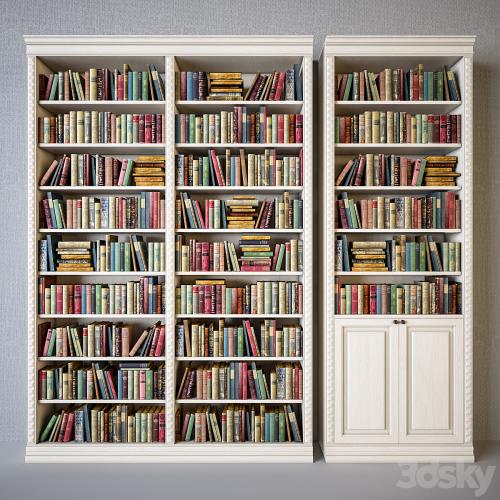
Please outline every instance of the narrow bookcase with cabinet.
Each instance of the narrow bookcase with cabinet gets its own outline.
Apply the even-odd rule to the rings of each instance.
[[[322,142],[322,270],[320,274],[322,300],[320,441],[326,460],[337,462],[473,460],[472,431],[472,57],[474,37],[367,37],[327,37],[320,65]]]
[[[28,58],[29,168],[29,334],[28,441],[25,460],[33,462],[56,461],[312,461],[312,87],[312,39],[308,37],[26,37]]]

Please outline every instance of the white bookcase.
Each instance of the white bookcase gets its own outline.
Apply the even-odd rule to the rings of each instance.
[[[472,424],[473,301],[472,236],[473,127],[472,116],[472,60],[474,37],[438,36],[409,37],[327,36],[320,65],[322,144],[321,263],[320,281],[322,314],[320,396],[320,441],[326,461],[334,462],[473,461]],[[335,226],[336,198],[341,191],[352,197],[367,195],[394,196],[410,194],[418,195],[446,188],[418,187],[334,186],[340,167],[359,153],[403,154],[409,156],[450,154],[458,156],[457,172],[461,173],[455,190],[462,200],[461,229],[433,230],[353,229],[340,231]],[[447,273],[421,272],[335,272],[336,237],[345,232],[350,239],[360,234],[360,240],[385,239],[383,235],[436,233],[451,241],[460,241],[462,245],[461,272]],[[407,283],[442,274],[461,282],[463,287],[462,315],[338,315],[335,308],[336,277],[347,283]],[[457,113],[462,115],[461,144],[335,144],[335,116],[361,113],[368,110],[386,110],[436,114]],[[366,70],[378,73],[385,68],[414,69],[421,62],[426,71],[433,71],[446,65],[458,75],[462,101],[335,101],[335,74]]]
[[[107,37],[27,36],[28,84],[28,246],[28,409],[26,462],[311,462],[313,457],[312,411],[313,281],[313,237],[312,64],[312,37]],[[84,324],[101,320],[123,321],[138,327],[150,326],[158,320],[166,326],[165,356],[154,361],[166,363],[166,398],[161,401],[122,401],[126,404],[164,404],[166,415],[166,442],[151,444],[38,443],[40,433],[50,414],[60,405],[96,401],[38,401],[38,370],[51,363],[74,360],[92,361],[100,358],[64,358],[50,359],[38,357],[37,325],[48,320],[54,325],[73,323]],[[175,286],[180,283],[213,276],[235,280],[239,283],[281,279],[302,282],[304,287],[303,315],[256,315],[255,319],[263,318],[299,321],[304,331],[303,356],[299,358],[175,358],[175,329],[179,316],[175,309]],[[296,409],[302,436],[302,443],[175,443],[175,411],[179,406],[197,404],[219,406],[224,403],[247,404],[252,400],[175,400],[182,366],[191,361],[219,362],[240,360],[262,362],[299,361],[303,369],[303,399],[299,401],[275,400],[275,404],[292,403]],[[166,242],[165,273],[42,273],[57,276],[58,282],[119,283],[150,274],[157,275],[167,284],[165,314],[124,316],[114,315],[40,315],[37,308],[38,282],[38,241],[46,232],[75,234],[75,239],[87,239],[108,233],[142,233]],[[241,144],[247,151],[258,152],[266,148],[275,148],[280,152],[296,152],[303,147],[303,187],[286,188],[264,187],[201,187],[175,188],[175,155],[179,152],[205,152],[209,147],[238,149],[240,144],[175,144],[175,113],[203,113],[230,109],[236,105],[247,105],[252,111],[265,104],[272,113],[302,113],[304,118],[304,140],[302,146],[295,144]],[[202,234],[212,241],[215,236],[233,239],[239,233],[248,234],[252,232],[289,235],[303,239],[304,268],[302,273],[193,273],[175,273],[175,235],[183,233]],[[162,191],[165,201],[166,228],[158,230],[45,230],[38,227],[38,203],[48,191],[68,196],[117,193],[128,194],[153,189]],[[207,197],[249,193],[261,197],[287,191],[303,199],[303,230],[175,230],[175,201],[178,190],[188,191],[193,196]],[[121,67],[125,63],[140,69],[154,63],[165,79],[165,101],[38,101],[38,74],[68,69],[83,71],[91,67]],[[93,110],[138,113],[165,113],[165,140],[163,144],[38,144],[37,139],[37,117],[71,110]],[[178,70],[261,72],[287,69],[298,63],[302,67],[303,101],[247,102],[175,101],[175,74]],[[65,153],[94,153],[120,156],[147,155],[165,155],[166,181],[162,188],[119,187],[39,187],[39,179],[52,160]]]

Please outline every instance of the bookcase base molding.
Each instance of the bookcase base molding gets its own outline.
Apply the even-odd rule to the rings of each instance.
[[[427,446],[370,446],[331,446],[327,445],[321,448],[325,459],[326,463],[442,463],[447,462],[470,463],[474,462],[474,454],[472,446],[441,446],[437,447]]]
[[[26,446],[25,463],[313,463],[313,448],[312,444],[283,445],[259,444],[246,445],[242,443],[237,445],[219,444],[192,444],[168,446],[161,444],[154,444],[142,445],[128,444],[116,446],[106,444],[100,445],[94,445],[90,444],[61,446],[57,448],[41,445],[30,445]]]

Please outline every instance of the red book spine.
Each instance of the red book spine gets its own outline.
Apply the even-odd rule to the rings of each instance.
[[[238,289],[233,287],[231,290],[232,294],[231,299],[231,313],[233,314],[237,314],[239,313],[238,308]]]
[[[282,98],[283,91],[284,87],[285,77],[286,76],[285,72],[279,72],[278,80],[275,93],[274,98],[275,101],[283,99]]]
[[[284,115],[282,114],[278,114],[278,143],[284,143],[284,133],[285,135],[284,126]]]
[[[201,265],[202,253],[202,244],[201,242],[197,242],[192,240],[190,243],[190,247],[194,247],[194,252],[192,251],[190,252],[190,256],[192,260],[191,269],[191,270],[196,271],[201,271],[202,269]]]
[[[161,412],[158,417],[159,421],[158,441],[161,442],[165,442],[165,413]]]
[[[75,305],[74,310],[75,308],[75,314],[81,314],[82,308],[82,301],[81,286],[82,285],[78,284],[74,286],[74,301]]]
[[[69,442],[71,439],[73,426],[74,424],[74,412],[70,412],[72,413],[69,413],[65,429],[64,428],[64,433],[62,441],[65,442]]]
[[[253,372],[252,370],[248,370],[248,387],[250,394],[250,399],[255,400],[257,399],[257,396],[255,386],[255,381],[253,376]]]
[[[158,229],[159,227],[159,199],[160,193],[158,192],[153,192],[153,228]]]
[[[140,370],[139,379],[139,399],[143,400],[146,399],[146,374],[145,370]]]
[[[156,127],[156,143],[162,143],[163,141],[163,115],[161,114],[157,114]]]
[[[446,143],[447,141],[447,119],[446,115],[439,115],[439,125],[440,123],[439,130],[439,143]]]
[[[358,286],[356,285],[352,285],[351,302],[351,313],[353,314],[357,314],[358,312]]]
[[[202,242],[201,247],[202,245],[201,254],[201,270],[204,271],[209,271],[210,269],[210,257],[209,253],[210,246],[209,242]]]
[[[144,142],[147,143],[151,143],[152,141],[152,115],[150,114],[146,114],[144,118],[145,129],[144,132]]]
[[[451,115],[451,143],[456,143],[458,142],[457,133],[457,115],[455,114],[453,115]]]
[[[211,304],[210,285],[202,285],[200,288],[200,300],[203,300],[203,304],[201,308],[204,314],[210,314],[211,312]]]
[[[303,115],[301,114],[297,114],[295,118],[295,142],[298,143],[302,143],[303,141]],[[300,156],[300,160],[301,168],[302,170],[302,149],[299,154]]]
[[[162,356],[164,348],[165,338],[165,326],[161,326],[160,328],[160,332],[157,345],[156,344],[156,349],[154,355],[156,357]]]
[[[144,114],[140,114],[138,118],[139,132],[139,143],[144,143],[145,141],[145,116]]]
[[[245,375],[243,371],[243,365],[247,363],[238,363],[238,389],[237,387],[238,393],[238,399],[245,399],[243,396],[243,386],[246,386],[246,381],[244,378]]]
[[[59,314],[63,314],[63,285],[58,284],[60,285],[56,285],[56,313]]]
[[[243,374],[242,381],[243,386],[242,389],[242,399],[248,399],[248,368],[247,363],[242,363]]]
[[[346,229],[348,228],[348,224],[345,207],[343,200],[337,200],[337,204],[339,209],[339,213],[341,225],[341,228]]]

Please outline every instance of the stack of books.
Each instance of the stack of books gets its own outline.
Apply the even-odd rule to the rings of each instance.
[[[73,271],[84,272],[88,271],[92,272],[94,269],[91,252],[91,241],[59,241],[57,245],[57,271]]]
[[[455,170],[457,165],[458,157],[456,156],[428,156],[426,159],[426,163],[424,175],[424,185],[431,186],[456,186],[456,178],[460,176],[460,173],[456,173]]]
[[[388,270],[386,262],[386,242],[374,241],[355,241],[351,243],[352,263],[352,270],[359,272],[387,272]]]
[[[239,242],[242,253],[242,257],[240,259],[241,263],[240,267],[241,271],[247,271],[266,272],[271,271],[271,267],[273,252],[270,243],[271,235],[242,235]]]
[[[133,171],[132,175],[136,186],[157,186],[165,184],[165,156],[138,156],[133,165]]]
[[[209,93],[206,100],[243,100],[243,83],[242,74],[239,72],[212,72],[208,74],[209,88]]]
[[[227,200],[226,204],[228,211],[227,220],[228,224],[227,225],[228,229],[251,229],[255,227],[257,216],[258,201],[255,196],[241,195],[235,195],[231,200]]]

